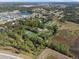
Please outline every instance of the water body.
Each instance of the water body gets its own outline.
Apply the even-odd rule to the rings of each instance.
[[[26,11],[21,11],[21,15],[29,15],[33,13]]]

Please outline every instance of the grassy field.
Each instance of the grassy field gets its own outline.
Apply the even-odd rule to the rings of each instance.
[[[64,23],[63,23],[61,28],[59,29],[62,30],[64,29],[69,30],[79,30],[79,24],[78,24],[71,22],[66,22]]]
[[[55,40],[66,45],[70,47],[70,50],[73,54],[73,56],[74,54],[77,59],[79,58],[79,24],[78,24],[71,22],[66,22],[64,23],[63,23],[58,33],[58,34],[53,37],[53,40]],[[76,53],[76,51],[77,51],[77,52]]]

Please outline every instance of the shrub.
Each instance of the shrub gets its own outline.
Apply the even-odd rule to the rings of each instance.
[[[67,46],[59,42],[55,41],[50,43],[49,42],[48,47],[57,51],[66,55],[71,57],[72,55],[70,51],[70,48]]]

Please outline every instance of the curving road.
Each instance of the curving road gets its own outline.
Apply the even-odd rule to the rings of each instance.
[[[13,55],[12,55],[4,53],[0,53],[0,59],[24,59]]]

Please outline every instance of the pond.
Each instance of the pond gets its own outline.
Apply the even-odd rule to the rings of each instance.
[[[21,15],[29,15],[33,13],[26,11],[21,11]]]

